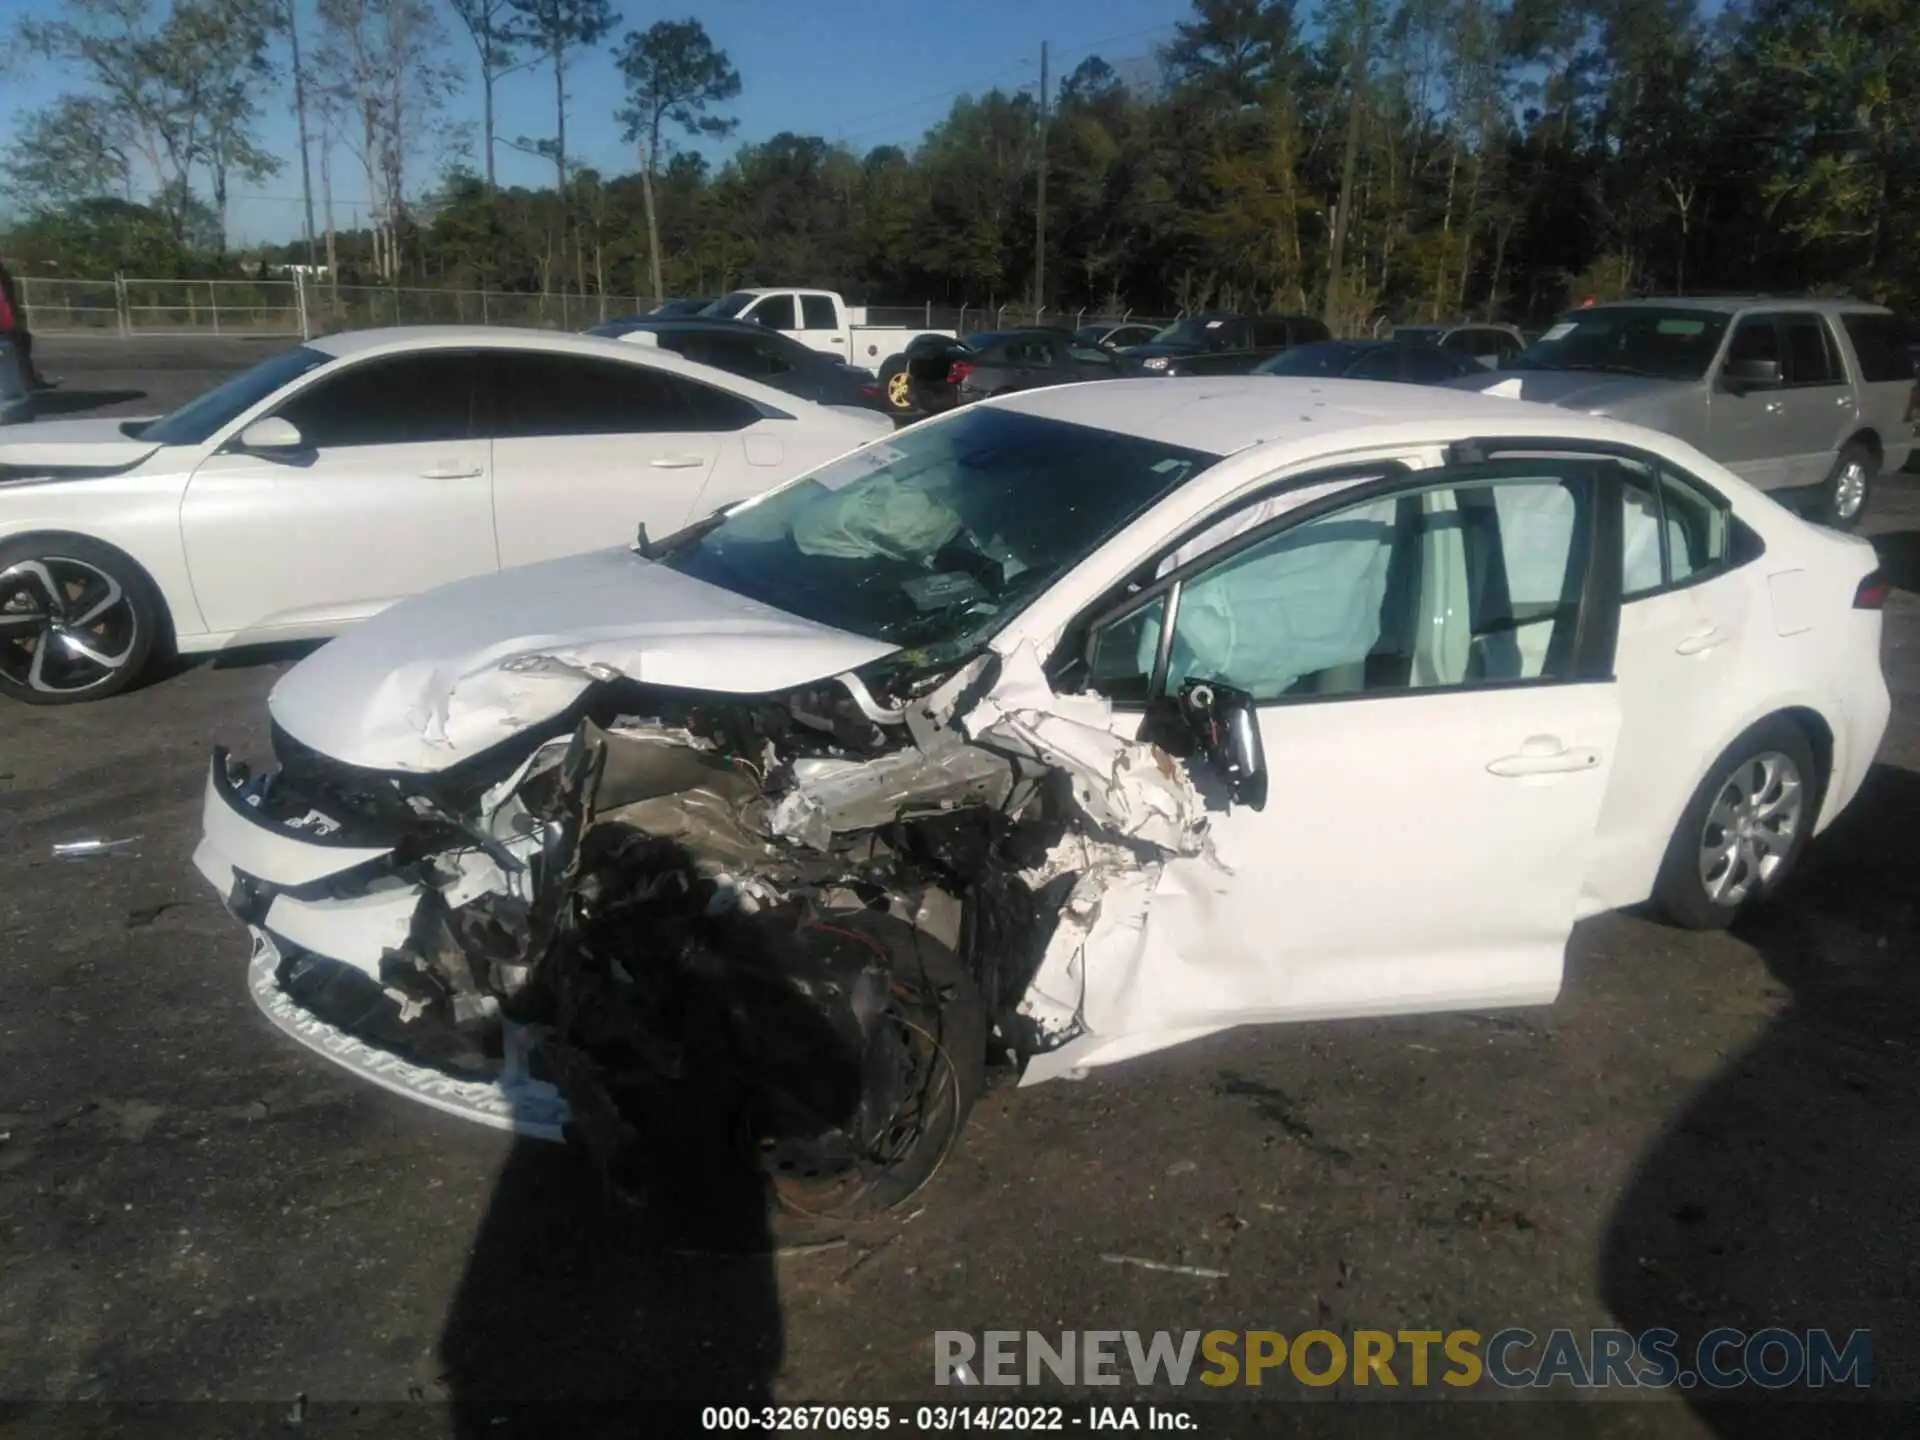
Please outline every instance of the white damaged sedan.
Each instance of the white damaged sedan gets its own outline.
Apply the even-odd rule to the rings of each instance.
[[[1059,387],[971,407],[895,435],[669,538],[456,584],[396,605],[294,668],[272,692],[273,766],[215,752],[196,864],[253,934],[252,992],[284,1030],[382,1084],[468,1117],[541,1135],[577,1134],[638,1186],[674,1119],[698,1096],[751,1136],[775,1181],[815,1209],[897,1202],[938,1165],[992,1064],[1041,1081],[1247,1023],[1551,1002],[1577,919],[1651,898],[1680,925],[1715,927],[1774,890],[1860,786],[1890,715],[1879,659],[1883,586],[1866,543],[1805,524],[1678,440],[1554,408],[1435,389],[1263,379]]]

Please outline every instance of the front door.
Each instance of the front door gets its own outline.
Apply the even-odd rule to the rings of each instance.
[[[231,439],[197,468],[185,492],[180,523],[196,597],[210,631],[270,637],[327,632],[416,592],[497,568],[488,447],[476,424],[476,356],[465,351],[425,350],[367,360],[320,375],[271,412],[294,423],[305,442],[301,450],[272,455],[247,453]]]
[[[1211,818],[1222,874],[1203,861],[1174,861],[1147,912],[1146,945],[1133,984],[1106,986],[1088,959],[1085,1023],[1101,1037],[1267,1021],[1549,1001],[1556,995],[1621,721],[1609,666],[1617,594],[1592,558],[1597,514],[1611,499],[1593,461],[1543,459],[1426,473],[1370,488],[1367,498],[1267,524],[1182,568],[1093,635],[1088,652],[1095,687],[1117,698],[1153,694],[1146,733],[1168,733],[1161,711],[1193,681],[1234,687],[1253,696],[1269,785],[1260,809],[1237,801]]]
[[[1705,447],[1710,456],[1759,488],[1772,490],[1790,482],[1786,458],[1788,447],[1784,403],[1778,388],[1742,389],[1728,380],[1725,372],[1741,361],[1762,361],[1783,365],[1778,317],[1771,314],[1746,315],[1736,323],[1710,397],[1709,444]]]

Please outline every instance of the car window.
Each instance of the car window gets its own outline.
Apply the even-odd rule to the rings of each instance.
[[[1729,556],[1731,521],[1725,504],[1682,477],[1663,470],[1656,478],[1635,467],[1621,466],[1624,485],[1622,598],[1630,600],[1710,574],[1726,563]]]
[[[1289,325],[1285,319],[1262,320],[1253,321],[1252,330],[1252,343],[1255,348],[1284,347],[1289,344]]]
[[[1331,331],[1325,323],[1311,317],[1295,317],[1289,324],[1293,344],[1321,342],[1331,338]]]
[[[1446,335],[1442,341],[1443,348],[1469,353],[1473,353],[1474,345],[1473,332],[1465,330],[1454,330]]]
[[[1090,640],[1087,660],[1097,689],[1118,702],[1177,692],[1191,680],[1235,686],[1264,701],[1450,686],[1552,680],[1571,677],[1594,489],[1590,471],[1578,463],[1534,461],[1530,473],[1436,483],[1377,497],[1274,531],[1175,583],[1165,667],[1155,683],[1169,593],[1144,596],[1140,607],[1103,626]]]
[[[588,357],[532,352],[498,352],[491,357],[494,380],[493,434],[500,439],[569,435],[672,433],[739,429],[759,418],[759,412],[746,402],[709,386],[641,364],[627,364]]]
[[[1524,347],[1518,338],[1502,331],[1495,334],[1493,351],[1502,366],[1519,354]]]
[[[475,355],[464,351],[429,351],[369,360],[324,377],[275,409],[276,414],[296,425],[306,443],[320,449],[386,444],[421,444],[466,439],[476,434]]]
[[[1421,346],[1401,347],[1403,365],[1400,378],[1414,383],[1433,384],[1471,371],[1476,368],[1470,361],[1465,363],[1436,348]]]
[[[146,427],[140,433],[140,438],[159,445],[183,446],[203,444],[221,429],[301,376],[334,360],[335,356],[308,346],[299,346],[270,357],[232,377]]]
[[[1844,383],[1844,375],[1839,366],[1825,325],[1819,316],[1811,314],[1790,314],[1781,319],[1787,358],[1783,383],[1793,387],[1830,386]]]
[[[784,331],[797,328],[794,297],[790,295],[776,295],[763,298],[746,318],[769,328]]]
[[[1567,370],[1635,374],[1653,377],[1690,380],[1703,378],[1718,352],[1729,320],[1726,312],[1682,307],[1622,305],[1596,307],[1567,313],[1513,359],[1510,368],[1522,370]]]
[[[1751,315],[1741,319],[1736,325],[1729,346],[1727,365],[1752,361],[1782,363],[1776,317],[1769,315]]]
[[[834,303],[830,296],[809,294],[800,297],[803,325],[807,330],[838,330],[838,320]]]
[[[1396,351],[1402,347],[1395,346],[1391,348],[1376,348],[1364,353],[1345,373],[1351,378],[1390,381],[1397,381],[1402,377],[1403,359]]]
[[[1005,363],[1046,368],[1054,363],[1053,353],[1047,339],[1040,337],[1025,337],[1008,341],[1001,349],[1000,357]]]
[[[1128,346],[1149,343],[1157,332],[1152,327],[1142,326],[1124,327],[1108,340],[1108,344],[1115,346]]]
[[[1228,319],[1217,323],[1206,332],[1206,348],[1211,351],[1228,351],[1250,348],[1250,328],[1246,320]]]
[[[1872,312],[1846,312],[1841,318],[1856,354],[1863,383],[1878,383],[1914,380],[1917,368],[1907,349],[1905,327],[1897,316]]]
[[[1103,349],[1083,344],[1074,344],[1069,347],[1067,352],[1070,359],[1078,363],[1105,369],[1116,369],[1116,362],[1112,354]]]

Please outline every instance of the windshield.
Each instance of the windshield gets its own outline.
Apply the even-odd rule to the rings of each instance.
[[[203,444],[224,426],[298,377],[334,359],[333,355],[302,345],[276,355],[236,375],[139,431],[139,438],[162,445],[186,446]]]
[[[1504,367],[1511,370],[1599,371],[1680,380],[1703,378],[1718,350],[1730,316],[1726,313],[1703,309],[1605,306],[1570,312]]]
[[[1361,347],[1340,343],[1315,342],[1295,347],[1265,360],[1255,367],[1253,373],[1299,377],[1344,375],[1364,352]]]
[[[761,297],[751,292],[742,291],[732,293],[704,307],[699,313],[705,316],[731,318],[736,317],[756,300]]]
[[[943,663],[970,652],[1112,534],[1219,457],[1163,443],[1001,409],[981,409],[868,445],[801,479],[738,507],[714,528],[691,538],[664,559],[671,567],[797,616],[907,648],[916,663]]]
[[[1218,328],[1222,322],[1216,319],[1210,320],[1203,317],[1194,317],[1174,322],[1153,336],[1153,343],[1159,343],[1204,346],[1209,343],[1210,332]]]

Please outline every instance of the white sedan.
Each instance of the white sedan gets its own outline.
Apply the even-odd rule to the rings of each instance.
[[[885,417],[824,408],[675,356],[596,338],[475,326],[350,331],[279,352],[163,418],[58,420],[0,432],[0,695],[45,705],[95,699],[125,689],[159,648],[201,653],[231,645],[326,637],[408,595],[469,576],[631,540],[642,525],[656,538],[891,430]]]
[[[277,769],[215,753],[196,864],[253,933],[252,992],[285,1030],[380,1083],[471,1118],[552,1135],[571,1117],[601,1144],[644,1147],[718,1065],[780,1176],[896,1200],[937,1165],[994,1054],[1034,1079],[1074,1074],[1238,1024],[1552,1002],[1576,920],[1652,898],[1678,924],[1717,927],[1774,890],[1861,785],[1889,719],[1874,550],[1861,540],[1808,525],[1677,439],[1559,409],[1438,389],[1262,378],[1063,386],[969,407],[833,462],[648,555],[616,550],[454,586],[398,605],[293,668],[271,694]]]

